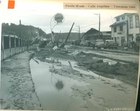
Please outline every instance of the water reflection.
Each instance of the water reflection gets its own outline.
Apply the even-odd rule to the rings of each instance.
[[[58,80],[55,84],[56,89],[60,90],[63,89],[64,85],[62,81]]]

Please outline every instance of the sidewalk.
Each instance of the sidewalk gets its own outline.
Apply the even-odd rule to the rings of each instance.
[[[28,110],[41,109],[41,106],[39,100],[35,91],[34,83],[31,76],[29,62],[30,57],[32,53],[25,51],[27,52],[21,53],[19,54],[7,59],[1,63],[1,82],[2,86],[1,87],[1,95],[2,95],[0,99],[4,100],[3,101],[1,105],[2,110],[3,109],[16,110]]]

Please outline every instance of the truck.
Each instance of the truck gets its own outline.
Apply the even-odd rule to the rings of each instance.
[[[97,39],[95,43],[95,48],[99,49],[104,48],[104,44],[105,46],[104,41],[103,39]]]
[[[118,47],[118,43],[117,43],[113,40],[105,40],[105,43],[104,48],[107,49],[107,48],[110,49],[117,49]]]

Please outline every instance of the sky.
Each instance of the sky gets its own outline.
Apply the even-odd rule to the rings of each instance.
[[[58,2],[50,1],[46,2],[45,0],[36,0],[36,2],[32,0],[16,0],[14,9],[7,9],[7,5],[8,0],[7,1],[7,2],[3,2],[3,4],[0,8],[2,7],[2,9],[0,12],[2,15],[0,16],[0,20],[5,23],[12,23],[19,24],[19,20],[21,20],[21,23],[24,25],[32,25],[36,27],[38,27],[45,31],[47,33],[51,33],[50,26],[51,23],[51,26],[55,25],[54,21],[51,21],[51,20],[57,12],[58,13],[62,13],[64,17],[63,23],[56,25],[53,29],[54,32],[67,32],[69,31],[72,24],[74,22],[75,24],[72,31],[74,32],[78,32],[80,26],[80,32],[85,32],[91,28],[93,28],[98,29],[99,25],[99,15],[97,14],[100,14],[101,22],[101,31],[109,31],[111,30],[110,25],[114,23],[115,22],[115,18],[114,17],[124,13],[134,13],[137,11],[125,10],[99,10],[91,9],[93,10],[85,9],[64,9],[63,6],[63,2]]]

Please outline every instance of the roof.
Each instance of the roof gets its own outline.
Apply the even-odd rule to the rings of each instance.
[[[122,21],[120,22],[116,22],[109,26],[111,27],[119,25],[126,24],[126,21]]]
[[[90,34],[94,34],[99,33],[99,31],[93,28],[92,28],[86,32],[85,35]]]
[[[128,15],[139,15],[136,13],[125,13],[120,15],[119,15],[114,18],[117,18],[121,16]]]
[[[111,31],[102,31],[102,33],[111,33]]]
[[[99,37],[99,31],[93,28],[90,29],[85,33],[84,34],[82,37],[83,38],[89,39],[90,38],[95,39]],[[100,33],[101,35],[101,32]]]

